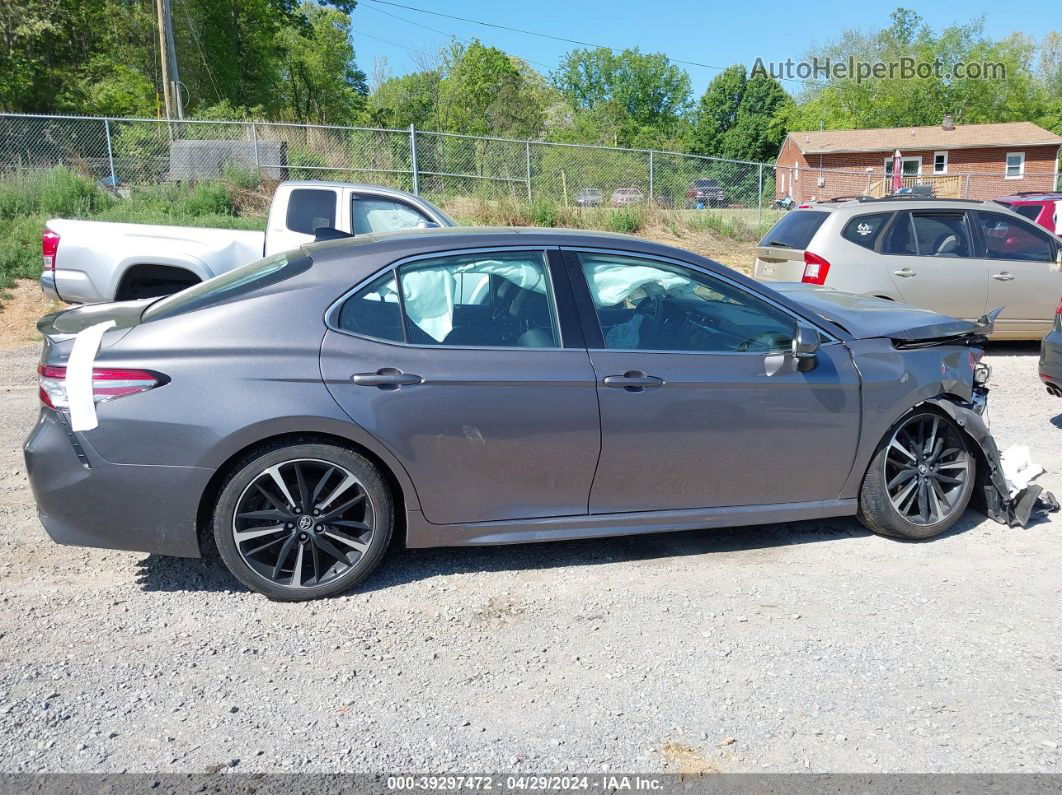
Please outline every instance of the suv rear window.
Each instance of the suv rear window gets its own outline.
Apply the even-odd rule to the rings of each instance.
[[[334,227],[337,198],[336,192],[328,189],[295,189],[290,193],[285,222],[288,229],[295,232],[313,235],[316,229],[322,227]]]
[[[872,250],[880,233],[891,213],[878,213],[858,216],[849,221],[841,235],[848,241]]]
[[[830,213],[820,211],[796,210],[789,212],[783,216],[760,242],[758,246],[777,246],[796,249],[805,249]]]

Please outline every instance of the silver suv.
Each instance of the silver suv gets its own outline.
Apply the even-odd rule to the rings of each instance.
[[[891,197],[883,199],[858,198],[806,204],[785,214],[758,244],[754,278],[765,281],[799,281],[905,302],[959,318],[975,319],[994,307],[1005,307],[995,327],[994,339],[1039,339],[1050,330],[1062,289],[1062,240],[998,203],[972,200],[926,199]]]

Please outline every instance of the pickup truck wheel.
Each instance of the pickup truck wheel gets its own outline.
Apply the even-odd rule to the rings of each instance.
[[[162,265],[144,264],[132,266],[124,275],[115,294],[115,301],[122,301],[169,295],[201,281],[196,275],[182,268]]]
[[[964,432],[948,417],[928,409],[910,413],[893,426],[879,445],[866,474],[860,493],[858,517],[870,530],[882,535],[914,540],[928,539],[947,530],[961,517],[971,498],[976,476],[976,459],[968,446]]]

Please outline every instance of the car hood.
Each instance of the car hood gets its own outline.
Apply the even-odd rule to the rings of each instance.
[[[839,326],[857,339],[874,338],[888,338],[908,342],[974,335],[989,335],[999,310],[984,316],[976,322],[958,319],[929,310],[893,301],[802,283],[777,283],[771,287],[815,314]]]

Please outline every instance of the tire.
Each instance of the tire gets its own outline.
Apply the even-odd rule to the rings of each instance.
[[[912,540],[930,539],[949,529],[962,515],[970,502],[976,478],[976,457],[964,432],[948,416],[929,410],[914,410],[893,425],[878,446],[867,470],[860,490],[858,517],[867,528],[880,535]],[[940,446],[927,440],[941,438]],[[948,482],[959,479],[960,484]]]
[[[221,489],[212,521],[215,543],[228,570],[247,587],[276,601],[302,601],[334,595],[348,590],[365,579],[380,562],[389,545],[394,523],[393,499],[390,490],[376,467],[366,458],[346,448],[333,444],[296,442],[261,448],[242,461]]]

